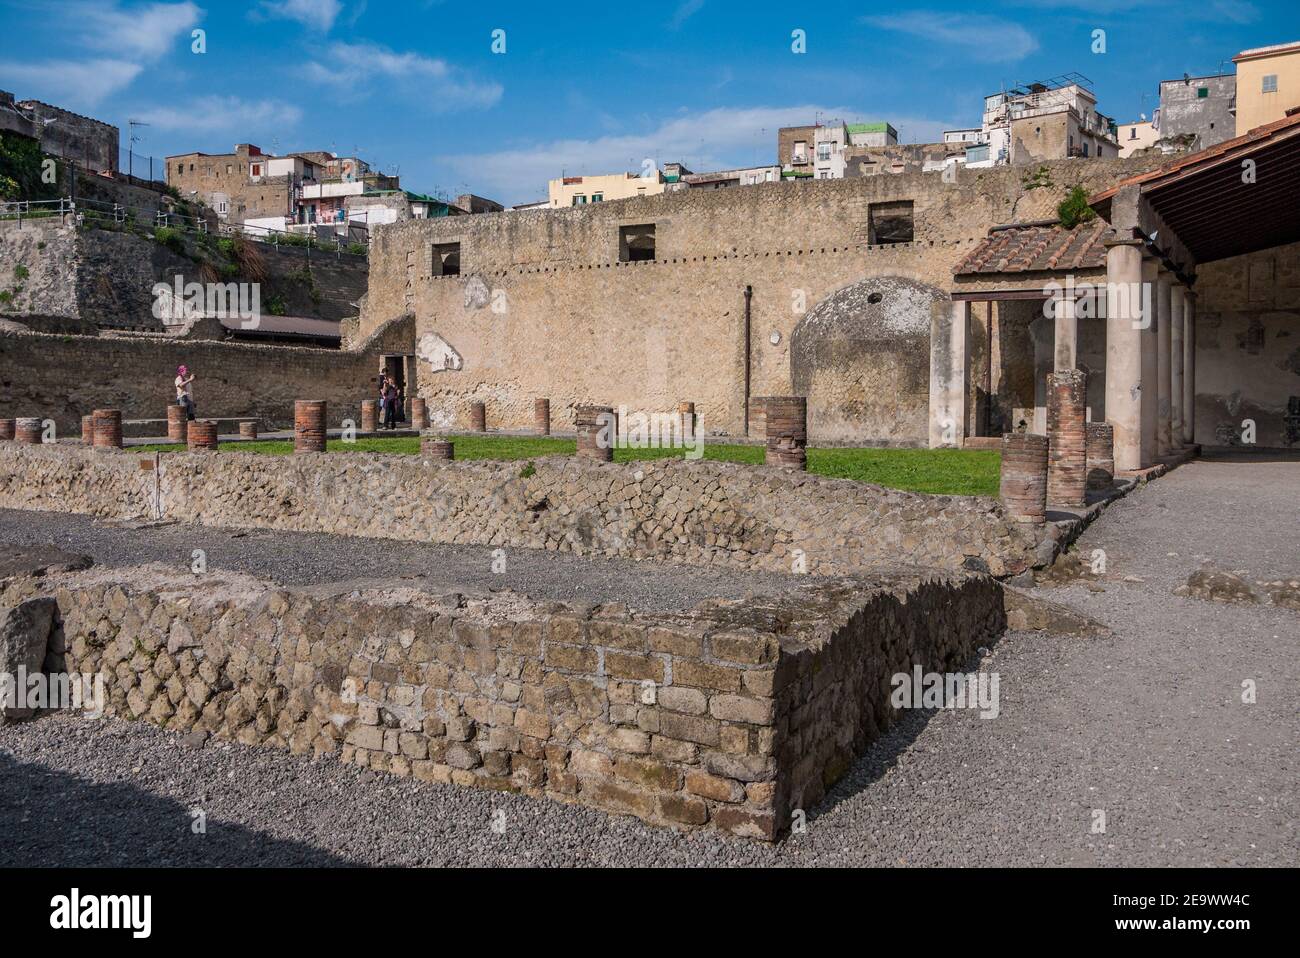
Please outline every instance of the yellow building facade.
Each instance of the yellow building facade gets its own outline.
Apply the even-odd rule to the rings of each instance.
[[[1236,94],[1236,134],[1240,136],[1252,129],[1283,118],[1288,110],[1300,106],[1300,42],[1292,42],[1243,51],[1233,58],[1237,71]]]

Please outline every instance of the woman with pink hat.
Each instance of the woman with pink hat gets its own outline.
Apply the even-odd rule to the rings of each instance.
[[[195,377],[189,373],[187,366],[181,364],[177,369],[177,375],[175,380],[176,396],[176,403],[185,406],[188,420],[195,421],[195,411],[192,386]]]

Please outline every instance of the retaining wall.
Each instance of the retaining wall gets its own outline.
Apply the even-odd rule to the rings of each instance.
[[[548,796],[684,827],[712,826],[739,835],[771,840],[787,827],[793,811],[813,806],[859,751],[899,714],[889,705],[889,675],[920,665],[928,671],[955,671],[1005,627],[1000,585],[985,575],[892,570],[868,579],[825,580],[776,596],[702,605],[689,614],[629,614],[621,607],[580,608],[499,594],[479,599],[416,592],[290,589],[237,574],[192,575],[158,566],[17,577],[0,582],[0,606],[52,594],[59,608],[46,669],[104,676],[110,714],[306,755],[333,756],[374,769],[429,780]]]
[[[777,469],[701,460],[666,459],[614,464],[557,455],[525,462],[434,461],[415,456],[325,453],[286,457],[233,452],[148,455],[89,449],[71,443],[33,446],[0,443],[0,507],[60,511],[123,518],[163,518],[214,526],[267,528],[432,542],[530,547],[588,555],[662,559],[692,564],[830,575],[856,573],[883,562],[942,568],[973,567],[997,576],[1014,575],[1036,564],[1034,533],[1009,519],[996,499],[925,495]]]

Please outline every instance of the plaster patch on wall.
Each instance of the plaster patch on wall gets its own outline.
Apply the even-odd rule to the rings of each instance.
[[[429,364],[434,372],[449,370],[459,370],[463,368],[463,360],[460,354],[440,336],[434,333],[427,333],[419,339],[416,352],[417,358]]]
[[[464,293],[464,308],[469,309],[481,309],[489,303],[491,296],[490,289],[481,277],[472,275],[466,283]]]

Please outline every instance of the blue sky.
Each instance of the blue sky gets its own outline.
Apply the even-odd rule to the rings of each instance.
[[[1299,8],[1286,0],[1204,0],[1176,5],[1158,0],[1020,0],[1006,3],[810,4],[668,0],[664,3],[470,3],[463,0],[285,0],[158,2],[58,0],[0,0],[0,89],[71,108],[125,128],[128,117],[146,120],[137,151],[158,156],[189,151],[228,152],[236,142],[253,142],[274,153],[306,149],[354,150],[400,176],[406,188],[450,195],[471,191],[513,204],[543,197],[551,176],[639,169],[643,158],[685,162],[696,171],[775,161],[776,128],[828,118],[890,121],[906,141],[931,141],[945,128],[978,125],[983,96],[1008,85],[1076,71],[1092,79],[1101,110],[1123,122],[1151,113],[1159,80],[1232,70],[1231,56],[1248,47],[1300,40]],[[193,29],[206,30],[206,53],[192,52]],[[1105,30],[1105,53],[1093,53],[1093,30]],[[794,30],[805,31],[806,53],[792,52]],[[492,52],[494,30],[504,30],[505,53]]]

